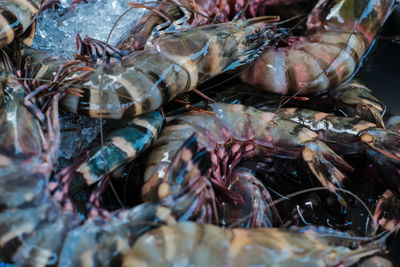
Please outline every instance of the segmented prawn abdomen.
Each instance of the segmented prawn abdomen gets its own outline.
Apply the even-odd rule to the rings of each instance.
[[[137,238],[152,229],[164,224],[175,224],[176,220],[173,215],[171,209],[161,206],[157,203],[145,203],[128,210],[122,210],[112,214],[107,220],[100,218],[92,218],[86,221],[85,224],[70,230],[66,238],[60,255],[58,264],[61,266],[109,266],[119,263],[121,255],[127,253]]]
[[[46,199],[48,195],[47,188],[47,182],[46,177],[38,174],[32,176],[28,170],[23,170],[19,169],[0,177],[0,209],[11,208],[15,208],[23,205],[30,204],[39,204]]]
[[[332,29],[332,31],[353,32],[361,32],[370,45],[385,21],[392,11],[395,1],[391,0],[365,0],[343,1],[339,0],[329,1],[323,0],[318,3],[308,18],[307,25],[309,30],[321,29],[322,28]],[[327,11],[326,7],[330,8]]]
[[[305,42],[303,48],[304,51],[309,54],[312,55],[316,62],[321,68],[313,73],[315,74],[323,73],[319,75],[326,77],[326,83],[322,86],[319,87],[319,91],[330,88],[332,88],[343,81],[344,81],[352,75],[357,66],[357,63],[354,59],[351,53],[347,49],[341,50],[341,48],[335,45],[326,43],[322,43],[317,41],[318,42]],[[310,89],[310,92],[314,91]]]
[[[234,31],[240,31],[231,24],[226,23],[221,25],[208,25],[204,26],[200,29],[195,29],[186,31],[172,35],[167,35],[156,40],[155,39],[154,48],[175,61],[180,63],[190,74],[191,80],[191,87],[216,75],[222,72],[239,56],[235,54],[235,46],[239,45],[232,37],[227,44],[229,48],[220,43],[226,41],[226,38],[233,36]]]
[[[1,48],[6,46],[13,42],[15,38],[19,37],[30,27],[39,11],[42,0],[22,0],[14,1],[6,0],[0,2],[0,46]]]
[[[70,186],[70,190],[75,190],[85,186],[93,184],[103,178],[108,173],[112,172],[122,165],[127,163],[139,156],[142,152],[148,148],[157,136],[163,124],[163,116],[157,111],[146,113],[132,119],[128,119],[110,122],[110,129],[116,128],[105,135],[104,142],[104,147],[97,143],[89,147],[89,158],[87,162],[82,162],[78,168],[76,175],[72,181]]]
[[[68,94],[63,98],[61,103],[64,108],[74,113],[83,113],[93,117],[99,117],[101,112],[104,118],[110,118],[117,119],[130,116],[137,115],[155,110],[163,104],[176,97],[177,94],[185,92],[189,87],[190,79],[187,72],[180,65],[161,54],[151,50],[134,53],[126,57],[120,62],[111,63],[104,67],[103,86],[102,92],[99,91],[102,69],[99,65],[93,73],[88,76],[89,81],[83,84],[84,96],[80,97],[72,94]]]
[[[195,112],[188,116],[182,116],[172,121],[164,127],[159,137],[152,146],[152,151],[149,155],[146,165],[146,168],[144,176],[145,183],[153,177],[159,177],[160,179],[164,178],[166,171],[174,156],[185,140],[191,137],[192,133],[198,133],[197,142],[208,150],[214,150],[218,140],[219,141],[223,141],[220,139],[216,139],[214,135],[218,136],[221,130],[221,128],[215,132],[211,131],[215,125],[211,126],[215,121],[215,116],[208,114],[204,114],[206,118],[204,118]],[[211,129],[206,128],[209,123]]]
[[[78,225],[78,220],[74,214],[60,213],[55,213],[50,216],[48,221],[44,221],[39,224],[33,233],[30,234],[22,243],[21,247],[18,249],[12,259],[18,264],[24,265],[28,262],[34,266],[38,266],[55,265],[59,259],[58,255],[59,255],[61,251],[68,233]]]
[[[274,112],[279,116],[283,118],[288,119],[305,126],[316,132],[320,132],[320,138],[327,141],[331,141],[337,143],[349,144],[358,140],[363,132],[368,129],[372,129],[377,126],[373,123],[356,118],[339,117],[331,114],[311,110],[291,108],[285,109],[276,109]]]
[[[351,266],[365,256],[371,255],[383,250],[382,244],[378,242],[363,246],[358,246],[351,250],[348,240],[353,240],[357,246],[357,239],[351,239],[351,236],[336,231],[322,230],[314,233],[303,233],[291,230],[284,230],[277,228],[240,229],[223,229],[216,226],[205,224],[197,224],[190,222],[185,222],[170,226],[164,226],[147,233],[138,239],[129,252],[125,254],[122,260],[122,266],[151,266],[180,264],[178,266],[210,266],[210,262],[214,266],[263,266],[268,265],[291,266],[334,266],[340,264],[344,266]],[[336,235],[334,243],[329,237]]]
[[[229,231],[223,234],[220,233],[224,230],[218,227],[209,225],[205,226],[188,222],[184,222],[172,227],[162,227],[154,231],[150,232],[148,236],[145,235],[139,238],[130,251],[123,256],[122,266],[157,266],[161,264],[177,264],[180,266],[188,266],[192,265],[199,266],[209,266],[211,262],[213,266],[223,266],[227,265],[227,261],[226,257],[229,253],[229,243],[233,236]],[[207,230],[203,229],[207,226]]]
[[[255,116],[250,116],[255,133],[254,142],[257,144],[269,149],[269,152],[277,156],[292,157],[296,157],[295,155],[303,148],[306,143],[311,142],[317,139],[317,135],[313,132],[304,127],[289,120],[282,119],[272,112],[265,112],[249,107],[248,110]]]
[[[13,246],[10,241],[13,241],[15,247],[15,242],[19,245],[24,243],[24,239],[28,236],[29,237],[36,229],[40,225],[49,221],[58,216],[58,205],[53,201],[47,201],[47,200],[39,204],[24,205],[24,210],[22,213],[19,207],[13,207],[1,212],[0,217],[0,251],[8,255],[12,255],[16,251],[8,251],[7,245],[11,244]]]
[[[241,79],[246,82],[250,83],[256,87],[270,92],[282,94],[288,94],[288,79],[286,59],[285,52],[278,49],[267,49],[254,63],[250,71],[243,71],[240,75]]]
[[[5,94],[0,96],[0,108],[2,111],[0,114],[0,177],[4,177],[22,169],[30,171],[42,163],[42,144],[40,128],[39,124],[33,115],[24,104],[25,91],[18,81],[9,77],[6,86],[4,89]]]
[[[300,92],[304,94],[331,89],[350,78],[355,72],[378,32],[394,6],[394,0],[375,0],[371,1],[365,0],[344,1],[340,0],[320,0],[309,15],[307,25],[308,30],[306,36],[298,37],[296,41],[291,41],[287,47],[270,47],[254,65],[241,74],[241,79],[245,82],[265,90],[284,94]]]
[[[339,32],[319,31],[297,41],[293,43],[291,47],[277,48],[269,48],[256,62],[250,71],[246,71],[241,75],[242,79],[253,84],[257,87],[265,90],[283,94],[292,93],[305,89],[304,93],[310,93],[324,90],[335,87],[340,83],[350,78],[357,67],[368,47],[365,40],[360,33],[356,33],[352,34]]]

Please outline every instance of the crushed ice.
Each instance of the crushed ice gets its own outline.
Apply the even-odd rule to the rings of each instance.
[[[37,30],[34,40],[33,47],[38,49],[47,50],[53,54],[71,57],[76,50],[75,38],[77,33],[84,37],[86,33],[91,37],[105,42],[113,25],[124,11],[128,10],[127,0],[91,0],[87,2],[82,2],[70,7],[71,0],[60,0],[60,9],[49,9],[45,10],[38,15],[37,22]],[[147,10],[142,8],[138,8],[132,10],[120,20],[110,38],[110,44],[116,44],[132,27],[136,22]],[[143,0],[134,1],[138,3],[143,3]]]
[[[128,10],[127,0],[91,0],[78,4],[71,8],[71,4],[72,0],[60,0],[60,8],[56,9],[49,9],[42,12],[38,15],[37,22],[37,30],[34,40],[33,47],[38,49],[45,50],[56,56],[63,56],[69,58],[76,52],[75,36],[78,33],[83,37],[87,34],[91,37],[105,42],[114,23],[124,11]],[[98,134],[100,129],[100,124],[99,120],[77,115],[71,114],[67,112],[61,112],[61,143],[58,164],[59,169],[66,166],[70,161],[73,158],[92,142]],[[134,25],[137,20],[147,11],[139,8],[131,11],[118,23],[110,39],[110,44],[116,44]],[[135,1],[141,3],[145,1]]]

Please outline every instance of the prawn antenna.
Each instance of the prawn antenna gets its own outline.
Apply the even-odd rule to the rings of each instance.
[[[326,190],[330,191],[331,189],[324,187],[313,187],[315,188],[310,188],[298,191],[279,198],[267,204],[266,205],[266,209],[270,207],[272,207],[282,202],[289,200],[293,197],[304,194],[317,191],[326,191]],[[373,214],[372,212],[365,202],[359,197],[352,192],[348,190],[340,188],[336,188],[335,191],[339,191],[348,194],[361,203],[361,204],[367,212],[370,220],[373,221]],[[241,222],[246,220],[252,216],[251,212],[250,214],[243,217],[233,224],[229,226],[229,228],[233,228],[239,225]],[[375,240],[376,236],[377,227],[375,226],[372,232],[371,238]]]

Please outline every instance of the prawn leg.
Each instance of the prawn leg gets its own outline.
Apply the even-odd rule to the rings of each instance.
[[[290,108],[273,110],[277,115],[283,118],[289,119],[305,126],[315,132],[318,132],[321,139],[329,143],[334,149],[340,153],[349,154],[360,153],[358,152],[366,153],[367,157],[377,165],[381,171],[385,173],[384,178],[387,184],[396,195],[400,196],[400,182],[399,178],[400,160],[400,135],[385,129],[379,128],[376,124],[356,118],[339,117],[331,114],[304,109]]]
[[[83,40],[78,33],[76,39],[77,52],[75,55],[76,58],[86,62],[88,64],[94,65],[94,63],[98,64],[102,61],[104,56],[105,63],[109,63],[111,61],[115,60],[119,61],[124,56],[128,55],[128,51],[124,50],[120,50],[110,45],[98,40],[91,38],[86,34]]]
[[[384,104],[377,99],[372,95],[371,90],[361,83],[356,80],[352,80],[349,82],[341,85],[329,91],[330,96],[339,101],[347,105],[354,106],[355,114],[362,119],[376,123],[380,128],[385,128],[383,120],[383,116],[386,108]]]
[[[399,198],[394,195],[390,190],[386,190],[379,200],[377,205],[375,211],[373,218],[374,224],[375,226],[379,226],[386,230],[397,232],[400,228],[400,219],[399,214],[400,206],[400,202]]]
[[[207,177],[211,180],[213,188],[216,192],[219,192],[232,201],[240,201],[237,195],[227,188],[227,180],[233,169],[242,159],[251,158],[255,156],[275,156],[285,158],[300,158],[307,164],[310,170],[320,182],[323,185],[334,191],[337,186],[341,186],[341,182],[345,176],[338,168],[348,171],[354,170],[346,162],[320,140],[317,134],[305,127],[289,120],[283,119],[272,113],[241,105],[234,105],[218,103],[209,104],[209,113],[191,111],[181,115],[168,123],[161,132],[159,137],[154,143],[150,152],[145,173],[145,185],[142,191],[143,198],[152,199],[165,178],[165,172],[171,161],[171,157],[189,136],[194,133],[198,134],[199,147],[207,150],[211,155],[211,168],[209,168]]]
[[[233,224],[243,228],[268,227],[272,227],[279,224],[282,225],[282,221],[278,211],[274,205],[270,208],[267,206],[273,202],[273,200],[269,192],[261,182],[260,180],[256,178],[252,171],[246,168],[240,167],[233,171],[231,175],[227,179],[227,188],[243,197],[243,202],[237,202],[233,203],[230,201],[224,201],[220,208],[221,220],[224,224],[223,226],[229,227]]]

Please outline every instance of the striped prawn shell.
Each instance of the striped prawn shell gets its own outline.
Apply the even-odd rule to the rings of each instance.
[[[345,154],[365,154],[370,162],[374,164],[381,176],[385,185],[398,197],[400,197],[400,185],[399,181],[400,159],[400,134],[383,128],[379,128],[376,124],[356,118],[335,116],[331,114],[305,109],[290,108],[274,110],[274,113],[283,118],[289,119],[295,122],[303,125],[315,132],[318,132],[321,139],[330,144],[337,152]]]
[[[162,206],[157,203],[144,203],[131,209],[119,211],[112,213],[109,219],[94,218],[90,219],[83,225],[70,230],[63,242],[64,243],[58,259],[58,266],[119,266],[118,262],[120,261],[121,254],[128,251],[137,238],[144,233],[161,225],[168,224],[174,224],[177,222],[171,209]]]
[[[163,225],[172,225],[185,218],[188,212],[187,207],[188,199],[184,197],[182,203],[162,203],[158,202],[144,203],[131,209],[124,209],[108,214],[107,218],[94,216],[88,219],[83,223],[79,223],[80,219],[68,210],[61,209],[56,201],[48,195],[46,177],[34,175],[28,172],[18,171],[0,182],[8,190],[0,190],[4,195],[0,195],[0,203],[3,208],[0,212],[0,258],[5,253],[8,261],[12,261],[21,266],[46,266],[50,265],[65,266],[113,266],[120,262],[123,254],[128,253],[134,242],[146,232]],[[171,174],[174,178],[188,181],[188,176],[192,177],[194,172],[201,173],[202,165],[202,160],[190,160],[196,156],[196,142],[193,138],[184,145],[174,162]],[[198,199],[192,199],[196,204]]]
[[[0,157],[0,177],[6,177],[11,172],[16,170],[25,169],[33,171],[33,169],[42,163],[43,150],[42,145],[40,126],[34,116],[27,108],[24,104],[25,90],[18,80],[8,77],[5,84],[4,92],[0,96]]]
[[[288,119],[305,126],[315,132],[320,132],[326,141],[329,141],[337,143],[348,144],[357,141],[364,132],[377,128],[376,124],[356,118],[350,117],[342,117],[327,113],[312,110],[295,108],[283,108],[274,110],[275,115]]]
[[[17,38],[22,36],[33,23],[38,13],[43,0],[4,0],[0,2],[0,46],[1,48],[6,46],[13,42]]]
[[[58,203],[42,192],[41,199],[36,196],[35,201],[25,199],[25,203],[3,210],[0,214],[0,257],[7,262],[11,261],[21,266],[35,266],[42,267],[51,265],[58,266],[110,266],[114,262],[119,260],[121,252],[128,252],[132,244],[140,235],[160,225],[167,224],[173,224],[177,222],[172,210],[155,203],[147,203],[139,205],[133,208],[111,213],[109,218],[105,219],[98,217],[89,219],[83,224],[79,224],[79,218],[72,213],[66,212],[59,207]],[[24,174],[27,182],[31,178],[37,178],[21,172],[11,178],[21,179]],[[19,180],[24,188],[34,183],[28,183],[24,186],[23,180]],[[35,179],[38,185],[39,180]]]
[[[87,162],[84,162],[78,167],[76,175],[70,186],[70,190],[74,190],[95,183],[104,177],[106,174],[131,161],[140,155],[144,150],[148,148],[153,141],[157,136],[163,124],[163,118],[159,111],[155,111],[149,113],[143,114],[135,118],[112,122],[116,126],[108,125],[116,130],[114,130],[105,135],[104,144],[104,151],[99,143],[89,147],[89,158]],[[103,150],[106,161],[104,161],[103,154]]]
[[[332,188],[340,184],[345,176],[338,168],[348,170],[353,170],[347,163],[321,141],[316,133],[304,126],[282,118],[271,112],[266,112],[247,106],[236,104],[214,103],[208,106],[212,114],[192,111],[182,115],[168,122],[153,145],[149,154],[144,175],[145,184],[142,190],[143,199],[151,199],[152,193],[160,183],[158,180],[164,180],[166,172],[176,152],[186,139],[194,133],[198,134],[199,147],[210,152],[212,167],[209,174],[221,179],[217,172],[219,163],[240,150],[240,158],[272,155],[277,157],[292,158],[302,158],[322,185]],[[326,166],[329,171],[325,172],[322,166]],[[230,169],[234,167],[230,165]]]
[[[267,91],[283,94],[292,94],[300,91],[305,94],[333,88],[350,78],[357,70],[360,63],[372,44],[377,33],[393,9],[394,0],[356,0],[334,1],[320,0],[308,19],[308,31],[306,36],[300,37],[287,47],[269,47],[262,56],[247,70],[241,75],[241,79],[245,82]]]
[[[364,120],[370,121],[376,123],[380,128],[385,128],[383,117],[384,113],[385,115],[386,108],[385,104],[381,102],[373,95],[372,96],[372,91],[361,82],[355,79],[351,79],[349,82],[343,83],[337,87],[329,91],[330,96],[331,96],[335,99],[339,100],[347,106],[352,108],[353,110],[348,113],[352,118],[357,116]]]
[[[255,62],[256,63],[241,75],[241,79],[246,82],[264,90],[276,93],[285,94],[292,94],[302,90],[302,93],[309,93],[326,90],[335,86],[349,78],[356,69],[364,54],[368,48],[362,36],[358,34],[339,33],[324,31],[319,32],[301,39],[288,48],[270,48]]]
[[[241,66],[252,62],[259,56],[271,37],[272,31],[265,28],[265,22],[244,23],[244,20],[214,25],[208,25],[164,36],[156,39],[151,47],[147,47],[142,51],[135,52],[125,57],[119,62],[111,63],[104,67],[104,73],[101,66],[96,66],[94,72],[87,77],[88,81],[78,86],[84,90],[83,97],[67,94],[61,101],[61,105],[70,112],[83,114],[93,117],[99,117],[101,113],[104,118],[120,119],[119,118],[137,115],[154,110],[173,99],[178,95],[191,90],[199,84],[213,77],[229,70],[234,70]],[[100,84],[104,85],[100,92]],[[263,29],[260,34],[259,29]]]
[[[47,188],[48,179],[41,175],[36,175],[26,170],[18,170],[0,181],[0,193],[0,207],[0,256],[3,261],[15,263],[19,266],[46,266],[50,265],[63,266],[109,266],[119,265],[123,254],[128,253],[134,242],[146,232],[163,225],[174,225],[188,213],[187,209],[188,199],[184,197],[184,203],[162,203],[158,202],[144,203],[131,209],[124,209],[111,213],[107,213],[107,218],[95,216],[90,218],[83,222],[74,214],[67,209],[60,208],[59,203],[49,195]],[[194,172],[201,173],[202,161],[191,160],[195,155],[196,143],[193,139],[182,148],[176,159],[171,175],[187,181],[187,176],[192,176]],[[193,200],[196,204],[198,199],[193,199]]]
[[[173,157],[185,140],[195,133],[199,135],[197,140],[201,148],[205,148],[209,151],[213,151],[220,145],[224,145],[235,140],[239,142],[250,142],[256,145],[264,146],[276,151],[277,155],[279,150],[277,143],[286,143],[286,149],[292,149],[292,154],[287,151],[288,155],[294,156],[304,143],[315,141],[318,137],[315,133],[299,125],[297,125],[287,120],[282,120],[272,112],[264,112],[254,108],[242,105],[235,105],[219,103],[212,103],[209,109],[216,114],[210,114],[192,111],[184,114],[167,123],[161,132],[159,137],[155,142],[151,148],[144,176],[145,183],[153,177],[163,178],[165,173],[171,162]]]
[[[122,257],[122,266],[216,266],[313,266],[350,266],[356,263],[363,257],[373,255],[384,250],[384,246],[378,242],[371,242],[363,248],[359,243],[348,234],[325,228],[321,228],[305,232],[276,228],[238,229],[223,229],[213,225],[185,222],[168,226],[164,226],[149,232],[140,237],[129,251]],[[357,245],[355,249],[351,249],[351,241]]]
[[[141,52],[131,54],[120,62],[112,63],[105,67],[104,71],[105,73],[103,82],[104,86],[101,93],[99,89],[97,89],[100,83],[101,75],[101,69],[99,68],[87,78],[91,79],[83,85],[85,87],[83,97],[68,94],[61,99],[61,104],[64,109],[77,114],[82,114],[96,118],[102,114],[103,118],[119,119],[125,117],[137,115],[155,110],[163,104],[174,98],[178,93],[182,93],[188,90],[190,81],[190,77],[185,69],[179,64],[159,53],[152,51],[139,51]]]

